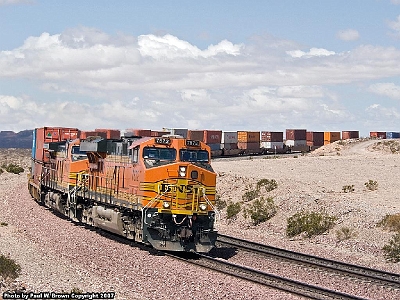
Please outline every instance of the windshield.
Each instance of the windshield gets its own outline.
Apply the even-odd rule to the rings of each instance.
[[[143,156],[146,167],[153,167],[168,164],[175,161],[176,159],[176,149],[172,148],[163,148],[149,147],[145,147],[143,150]]]
[[[207,151],[203,150],[191,150],[184,149],[180,150],[180,159],[181,161],[196,162],[207,162],[208,164],[209,159],[209,155]]]
[[[72,158],[73,161],[81,160],[83,159],[87,159],[86,151],[80,151],[80,146],[73,146],[71,150]]]

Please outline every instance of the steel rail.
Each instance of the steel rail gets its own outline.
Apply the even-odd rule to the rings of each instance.
[[[350,274],[358,278],[366,280],[380,283],[391,286],[400,290],[400,274],[397,274],[384,271],[351,264],[301,253],[249,241],[225,235],[219,234],[217,238],[217,243],[225,244],[234,247],[248,251],[260,253],[266,255],[283,259],[309,265],[320,268],[326,269],[344,274]]]
[[[290,279],[243,266],[238,265],[202,254],[197,253],[199,259],[190,259],[175,255],[171,253],[165,253],[165,255],[178,259],[191,264],[232,276],[259,284],[286,292],[306,297],[311,299],[328,300],[334,299],[351,300],[357,300],[366,299],[348,294],[308,284]]]

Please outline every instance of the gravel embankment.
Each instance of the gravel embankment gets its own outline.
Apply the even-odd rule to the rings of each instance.
[[[381,249],[394,234],[375,225],[387,214],[400,213],[398,174],[400,169],[400,156],[382,151],[356,151],[337,145],[310,155],[278,159],[267,159],[259,157],[236,160],[215,160],[212,165],[219,175],[217,190],[223,200],[236,202],[241,200],[246,187],[263,178],[274,179],[278,182],[278,188],[264,196],[272,196],[278,207],[278,214],[267,222],[254,227],[240,213],[237,220],[227,223],[224,211],[218,227],[221,233],[235,236],[279,247],[380,269],[396,273],[400,273],[400,265],[386,262]],[[44,291],[69,292],[75,288],[88,292],[115,291],[117,299],[302,299],[296,296],[179,262],[167,257],[152,255],[150,251],[118,242],[56,216],[32,200],[27,190],[26,174],[16,175],[5,173],[0,175],[0,221],[10,225],[0,227],[0,254],[7,254],[22,266],[22,273],[18,280],[29,291]],[[325,211],[338,217],[337,225],[329,233],[311,238],[296,237],[290,240],[285,234],[286,218],[301,210]],[[347,286],[348,292],[357,291],[357,295],[371,299],[398,299],[400,291],[387,291],[373,286],[368,292],[358,289],[357,282],[341,281],[340,276],[328,277],[316,272],[298,269],[293,276],[297,279],[307,278],[313,283],[325,281],[328,287],[335,283]],[[275,262],[267,260],[261,261],[252,255],[238,254],[228,260],[245,265],[258,265],[272,273],[279,272],[283,276],[287,267],[282,263],[278,269]],[[336,237],[336,231],[343,227],[351,228],[355,233],[355,237],[339,242]],[[380,187],[375,191],[366,191],[364,183],[370,179],[376,180]],[[355,190],[351,193],[343,193],[342,186],[354,184]]]

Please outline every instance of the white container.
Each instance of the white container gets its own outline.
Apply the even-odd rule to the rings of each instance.
[[[307,141],[305,140],[286,140],[285,143],[286,146],[292,147],[303,146],[307,146]]]
[[[261,148],[267,149],[271,149],[273,150],[278,149],[276,150],[280,149],[283,149],[284,143],[282,142],[261,142]]]
[[[222,137],[221,143],[226,144],[233,144],[238,142],[238,136],[237,132],[223,132]]]

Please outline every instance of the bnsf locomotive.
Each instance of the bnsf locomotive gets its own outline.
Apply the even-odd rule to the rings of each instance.
[[[216,220],[215,197],[216,174],[210,165],[210,148],[204,142],[185,139],[179,136],[145,137],[108,137],[91,136],[81,139],[79,130],[75,128],[44,127],[35,129],[33,134],[32,167],[28,185],[30,193],[35,200],[75,221],[103,229],[141,243],[149,244],[158,250],[208,252],[214,247],[217,235],[214,225]]]

